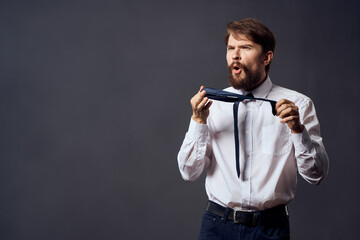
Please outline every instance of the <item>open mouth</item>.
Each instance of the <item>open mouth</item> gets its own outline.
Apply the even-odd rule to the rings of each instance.
[[[239,66],[235,65],[233,67],[233,73],[238,74],[241,72],[241,68]]]

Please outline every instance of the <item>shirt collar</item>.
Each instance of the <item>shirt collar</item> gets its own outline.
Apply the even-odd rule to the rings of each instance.
[[[263,83],[255,89],[252,92],[253,96],[259,98],[265,98],[267,97],[269,93],[272,88],[272,82],[268,74],[267,77]]]
[[[272,88],[272,82],[268,74],[265,80],[262,84],[252,91],[251,91],[255,98],[266,98]],[[232,88],[234,87],[230,87],[223,90],[243,95],[247,95],[249,92],[239,89],[239,90]],[[264,101],[258,101],[257,102],[261,103]]]

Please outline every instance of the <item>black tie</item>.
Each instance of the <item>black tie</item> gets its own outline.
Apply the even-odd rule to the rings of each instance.
[[[234,126],[235,148],[236,162],[236,166],[237,176],[240,177],[240,172],[239,151],[239,145],[238,124],[238,107],[240,102],[246,99],[255,100],[259,100],[266,101],[270,103],[272,108],[272,112],[274,116],[276,115],[275,104],[276,106],[276,101],[271,100],[262,98],[255,98],[252,93],[250,93],[246,96],[229,92],[210,88],[205,88],[202,90],[206,91],[206,95],[204,95],[210,99],[222,101],[227,102],[234,102],[233,109]]]

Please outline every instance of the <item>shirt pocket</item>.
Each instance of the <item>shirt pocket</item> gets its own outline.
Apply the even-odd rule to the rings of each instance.
[[[287,153],[291,151],[292,142],[290,138],[290,134],[291,134],[290,130],[286,125],[282,124],[274,124],[268,126],[262,127],[261,134],[260,148],[259,150],[264,154],[270,155],[277,156]]]

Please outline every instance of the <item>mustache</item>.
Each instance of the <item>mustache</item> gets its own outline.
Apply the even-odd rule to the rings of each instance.
[[[236,66],[242,69],[246,72],[249,71],[248,67],[244,65],[239,62],[235,62],[237,61],[233,62],[229,65],[229,68],[230,70],[234,68],[234,66]]]

